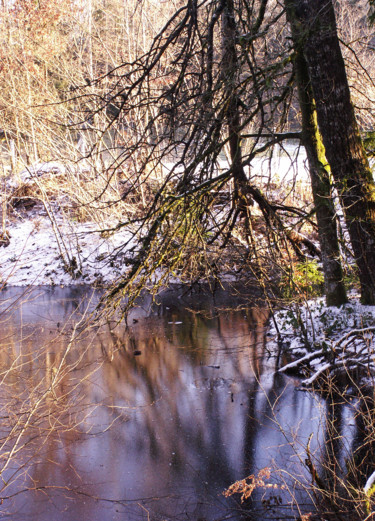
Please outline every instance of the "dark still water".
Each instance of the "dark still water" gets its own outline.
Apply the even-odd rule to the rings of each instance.
[[[275,358],[267,342],[267,311],[257,308],[213,313],[213,300],[198,294],[187,300],[172,293],[153,308],[146,302],[129,317],[128,328],[84,327],[83,312],[94,305],[95,295],[90,304],[90,291],[79,288],[36,289],[25,296],[20,288],[9,288],[1,292],[1,428],[1,519],[49,521],[165,520],[208,521],[251,519],[298,519],[301,513],[291,504],[293,495],[304,512],[313,511],[312,500],[302,486],[310,481],[303,464],[308,440],[312,434],[311,450],[318,457],[324,445],[324,403],[316,396],[297,390],[298,381],[274,374]],[[275,488],[256,487],[251,499],[241,504],[238,497],[225,498],[221,493],[235,481],[257,473],[265,467],[271,468],[270,482]]]

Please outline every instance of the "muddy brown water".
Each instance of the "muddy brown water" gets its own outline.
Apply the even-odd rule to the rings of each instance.
[[[311,449],[318,456],[324,444],[324,401],[317,396],[298,390],[299,381],[275,374],[276,357],[268,336],[268,314],[265,309],[253,307],[214,313],[214,299],[200,293],[186,298],[172,291],[155,307],[146,299],[129,317],[127,329],[122,323],[113,331],[111,327],[83,327],[82,312],[93,307],[97,298],[89,288],[34,288],[26,296],[22,288],[8,288],[1,292],[0,410],[1,460],[1,519],[51,521],[164,520],[209,521],[251,519],[298,519],[299,511],[292,503],[291,494],[305,513],[313,509],[311,499],[299,482],[308,483],[309,479],[304,464],[306,443],[312,434]],[[269,488],[257,486],[250,499],[241,504],[238,495],[226,499],[221,493],[235,481],[257,473],[265,467],[270,469]],[[351,429],[350,414],[346,411],[346,430]],[[228,302],[224,294],[216,303]]]

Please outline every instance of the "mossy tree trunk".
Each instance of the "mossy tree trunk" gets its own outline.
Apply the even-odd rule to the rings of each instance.
[[[302,118],[302,141],[306,150],[317,221],[323,268],[326,302],[328,306],[338,306],[347,302],[347,298],[343,278],[343,272],[340,259],[340,253],[337,230],[336,214],[332,197],[332,189],[325,151],[321,136],[318,129],[315,103],[309,77],[308,67],[301,46],[302,38],[294,11],[294,0],[285,0],[288,21],[290,25],[295,55],[295,64],[299,101]]]
[[[303,47],[316,106],[318,123],[323,140],[327,157],[344,212],[355,258],[359,272],[362,302],[375,305],[375,185],[361,138],[351,100],[345,67],[338,39],[335,16],[332,0],[293,0],[299,29],[304,35]]]

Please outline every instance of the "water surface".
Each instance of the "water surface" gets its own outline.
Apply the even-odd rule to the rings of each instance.
[[[313,452],[324,445],[324,403],[318,396],[298,391],[298,380],[275,374],[276,357],[267,336],[268,312],[258,306],[218,312],[213,305],[229,301],[223,296],[212,299],[200,293],[186,297],[171,292],[156,307],[146,300],[129,318],[127,327],[85,327],[81,318],[86,308],[92,309],[97,298],[90,289],[66,288],[35,289],[27,295],[22,295],[22,288],[8,288],[1,293],[2,326],[0,359],[2,364],[0,395],[2,406],[2,517],[15,521],[156,520],[216,521],[227,519],[297,519],[300,512],[291,504],[291,494],[297,499],[303,511],[312,510],[311,499],[297,482],[306,480],[305,458],[307,441],[313,435],[310,448]],[[226,498],[221,493],[237,480],[256,474],[265,467],[271,468],[270,482],[275,488],[256,487],[251,499],[241,504],[238,497]]]

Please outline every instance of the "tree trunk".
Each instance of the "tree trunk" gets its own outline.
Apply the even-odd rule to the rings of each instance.
[[[223,0],[223,9],[221,18],[222,24],[222,51],[221,74],[226,93],[226,105],[227,103],[226,118],[231,165],[234,184],[236,202],[240,211],[245,217],[247,225],[249,203],[252,204],[252,200],[249,193],[248,182],[242,163],[241,136],[241,117],[239,107],[239,99],[233,87],[238,84],[238,77],[240,73],[236,48],[236,22],[234,16],[235,11],[233,0]]]
[[[302,37],[295,16],[293,6],[293,0],[285,0],[288,21],[290,25],[293,43],[296,55],[295,63],[299,101],[302,118],[302,141],[307,153],[311,183],[316,214],[323,267],[326,302],[328,306],[338,306],[347,302],[347,298],[344,284],[337,231],[336,214],[332,197],[331,184],[324,147],[317,125],[316,109],[310,82],[307,64],[301,50]]]
[[[236,47],[236,23],[234,17],[234,7],[233,0],[224,0],[223,5],[224,7],[222,17],[222,59],[221,70],[227,96],[227,109],[226,114],[229,142],[230,155],[232,166],[235,187],[236,191],[240,192],[240,198],[246,199],[246,192],[247,180],[242,163],[241,138],[241,118],[239,110],[239,100],[233,88],[238,83],[239,69]]]
[[[360,279],[362,303],[375,305],[375,185],[360,135],[353,107],[350,98],[350,94],[345,67],[337,35],[335,15],[332,0],[293,0],[301,32],[305,35],[304,44],[304,54],[307,62],[317,113],[319,127],[332,173],[344,212]]]

